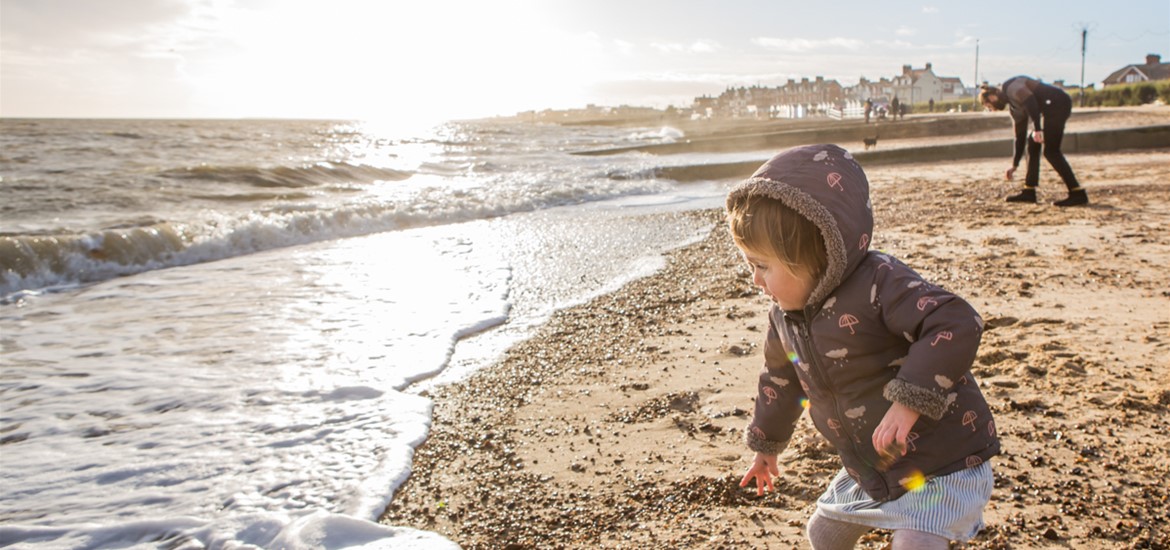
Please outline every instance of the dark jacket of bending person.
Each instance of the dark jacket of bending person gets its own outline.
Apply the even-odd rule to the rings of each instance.
[[[1080,185],[1061,149],[1065,126],[1072,109],[1072,101],[1068,94],[1061,89],[1025,76],[1018,76],[1006,80],[999,88],[983,84],[979,98],[985,108],[998,111],[1007,108],[1014,121],[1015,139],[1012,167],[1006,171],[1005,176],[1008,181],[1012,179],[1026,148],[1027,152],[1027,163],[1023,189],[1018,194],[1007,197],[1008,202],[1020,202],[1033,203],[1037,202],[1036,189],[1039,184],[1040,152],[1061,178],[1068,189],[1068,197],[1053,204],[1060,206],[1074,206],[1088,204],[1087,193]]]

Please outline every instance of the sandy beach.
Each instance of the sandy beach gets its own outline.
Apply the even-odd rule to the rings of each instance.
[[[805,417],[782,459],[778,491],[759,497],[737,484],[752,459],[740,436],[752,409],[768,310],[720,222],[721,211],[694,212],[715,224],[706,240],[674,252],[661,272],[580,306],[560,312],[533,338],[512,348],[500,362],[459,384],[434,388],[434,423],[429,439],[416,453],[413,473],[380,521],[435,531],[468,548],[804,548],[804,523],[839,462]],[[1043,165],[1039,205],[1004,203],[1019,184],[1001,180],[1011,158],[868,167],[877,226],[873,246],[897,256],[927,278],[969,299],[988,324],[974,371],[996,415],[1004,450],[993,462],[997,486],[985,514],[986,527],[968,548],[1170,548],[1170,468],[1166,448],[1170,435],[1170,293],[1166,268],[1170,263],[1170,148],[1071,156],[1069,160],[1093,202],[1088,208],[1059,209],[1050,204],[1066,193],[1049,166]],[[885,548],[890,533],[879,530],[863,538],[860,548]],[[1165,120],[1169,107],[1156,107],[1157,117]],[[1123,127],[1133,121],[1121,116],[1113,123]]]

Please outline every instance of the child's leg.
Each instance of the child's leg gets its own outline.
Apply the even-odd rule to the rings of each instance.
[[[813,550],[852,550],[860,537],[872,529],[867,526],[833,520],[814,513],[807,524],[807,534]]]
[[[893,535],[892,550],[947,550],[949,547],[949,539],[940,536],[920,531],[904,529],[895,531]]]

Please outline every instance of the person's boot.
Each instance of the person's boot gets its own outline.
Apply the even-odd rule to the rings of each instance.
[[[1053,203],[1055,206],[1064,207],[1087,205],[1089,202],[1086,191],[1082,188],[1079,187],[1069,191],[1069,194],[1067,198]]]
[[[1033,187],[1024,187],[1019,194],[1013,195],[1006,198],[1007,202],[1037,203],[1036,189]]]

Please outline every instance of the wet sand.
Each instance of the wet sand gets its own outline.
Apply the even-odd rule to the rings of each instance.
[[[381,521],[435,531],[468,548],[804,548],[803,525],[839,462],[805,417],[782,458],[777,491],[760,497],[737,486],[752,457],[740,437],[753,405],[767,310],[720,222],[721,211],[697,212],[715,225],[708,239],[672,253],[664,270],[581,306],[560,312],[532,339],[514,346],[500,362],[461,383],[431,390],[435,405],[432,435],[416,454],[414,470]],[[1170,148],[1069,157],[1094,204],[1085,208],[1060,209],[1049,204],[1066,193],[1048,165],[1042,167],[1041,205],[1003,203],[1018,185],[1000,179],[1011,159],[878,166],[869,169],[876,220],[874,247],[896,255],[931,280],[966,297],[983,315],[988,326],[974,370],[996,415],[1005,452],[993,461],[997,484],[985,516],[987,526],[968,548],[1170,548],[1170,465],[1166,451],[1170,427]],[[890,533],[875,530],[858,547],[884,548]]]

